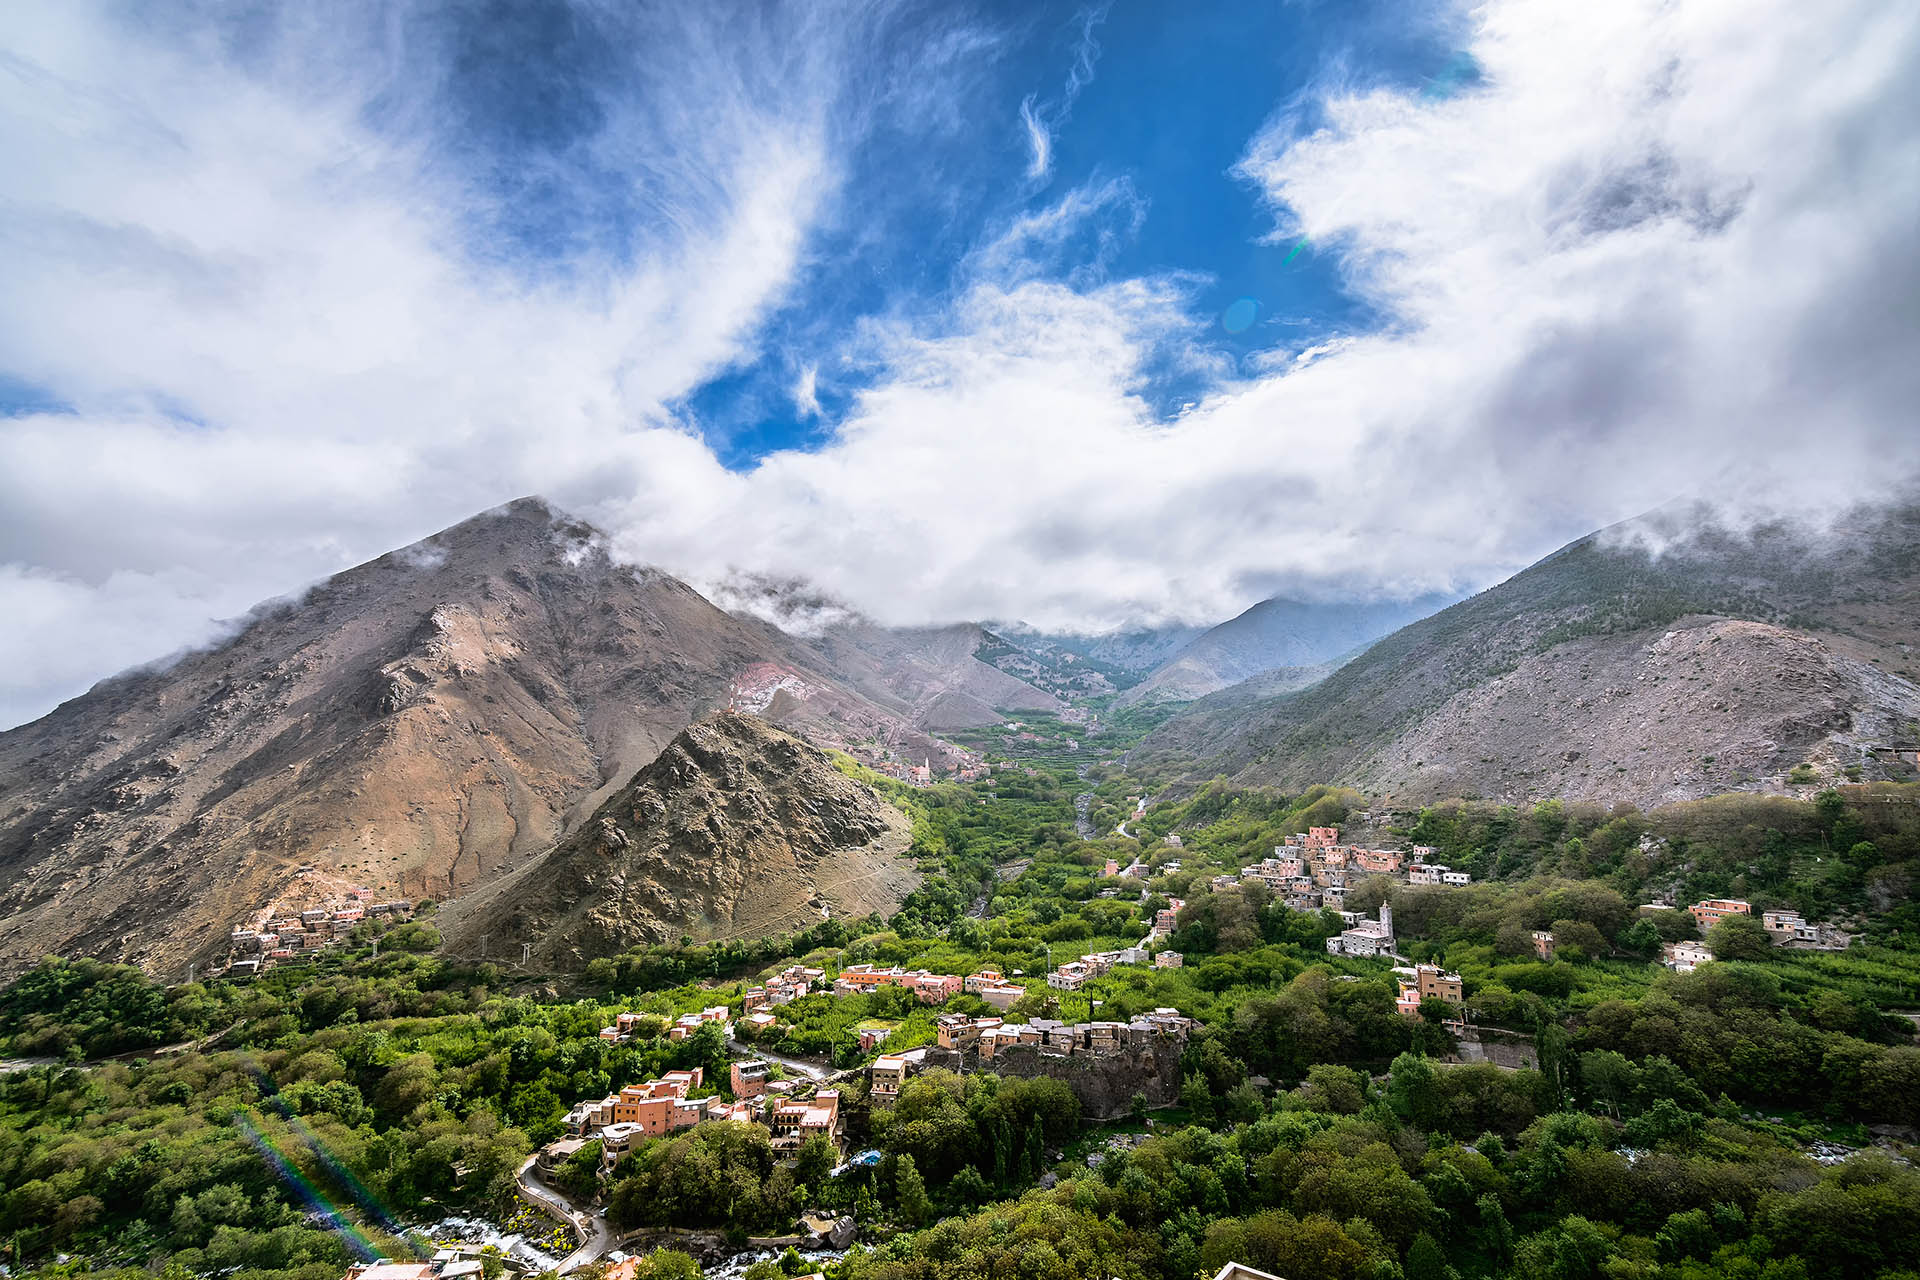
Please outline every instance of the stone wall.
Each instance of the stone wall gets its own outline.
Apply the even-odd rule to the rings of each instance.
[[[960,1072],[985,1071],[993,1074],[1026,1078],[1046,1077],[1063,1081],[1072,1088],[1088,1118],[1109,1119],[1127,1114],[1134,1094],[1143,1094],[1151,1107],[1176,1104],[1180,1088],[1182,1044],[1169,1040],[1145,1049],[1126,1050],[1110,1055],[1075,1054],[1067,1057],[1043,1052],[1036,1046],[1017,1046],[998,1049],[992,1058],[982,1062],[975,1050],[959,1051],[928,1048],[925,1065]]]

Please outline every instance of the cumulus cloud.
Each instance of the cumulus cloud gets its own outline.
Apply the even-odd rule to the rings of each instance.
[[[0,159],[11,176],[1,220],[0,368],[74,409],[6,419],[0,449],[0,606],[9,618],[5,710],[28,715],[115,667],[212,633],[208,621],[522,492],[542,492],[607,528],[614,551],[712,585],[758,572],[892,623],[993,616],[1075,629],[1228,616],[1262,596],[1390,598],[1485,585],[1575,535],[1686,494],[1759,516],[1885,495],[1913,468],[1920,385],[1920,14],[1874,3],[1718,5],[1642,0],[1572,8],[1496,0],[1473,9],[1462,55],[1478,70],[1437,92],[1331,83],[1299,97],[1247,144],[1239,171],[1285,244],[1306,236],[1382,319],[1375,328],[1235,362],[1212,344],[1192,276],[1116,276],[1109,247],[1151,217],[1154,194],[1111,176],[1004,219],[974,249],[937,305],[893,305],[852,328],[839,357],[869,376],[822,446],[728,471],[671,406],[752,350],[842,193],[844,153],[876,95],[850,94],[876,15],[714,34],[672,22],[647,32],[629,81],[694,89],[596,93],[580,140],[529,165],[527,183],[588,168],[633,179],[604,219],[516,230],[509,205],[532,198],[446,163],[431,131],[443,101],[412,85],[408,50],[328,50],[318,19],[290,34],[272,66],[236,60],[207,38],[160,39],[69,3],[13,10],[0,72]],[[1170,374],[1207,388],[1172,419],[1153,407]],[[544,258],[499,246],[517,235],[560,245]],[[792,398],[803,414],[818,395],[803,373]],[[944,42],[955,59],[989,41]]]
[[[940,82],[911,63],[872,74],[857,61],[889,16],[879,8],[773,10],[719,32],[682,10],[583,9],[565,16],[620,62],[613,69],[557,66],[531,84],[537,99],[497,104],[498,84],[449,85],[450,68],[485,64],[487,38],[425,6],[319,5],[202,24],[193,8],[143,21],[121,7],[64,2],[10,7],[0,57],[0,166],[9,174],[0,230],[9,283],[0,304],[0,371],[71,410],[14,416],[0,435],[0,613],[31,621],[41,659],[9,670],[10,718],[45,707],[156,644],[189,644],[216,633],[210,621],[521,492],[543,490],[589,502],[602,487],[677,492],[715,487],[725,473],[667,406],[750,352],[756,326],[792,285],[806,238],[844,179],[842,153],[877,102],[908,122]],[[179,597],[156,617],[152,583]],[[928,57],[962,58],[968,45],[952,40]]]
[[[1486,585],[1569,538],[1684,495],[1705,497],[1736,518],[1770,518],[1892,496],[1916,464],[1920,145],[1912,131],[1920,21],[1870,5],[1809,13],[1787,4],[1762,14],[1647,2],[1567,11],[1523,4],[1482,6],[1470,44],[1479,86],[1453,95],[1335,89],[1251,140],[1241,169],[1274,209],[1276,240],[1305,236],[1342,259],[1350,284],[1388,319],[1375,331],[1271,354],[1242,376],[1217,368],[1212,392],[1171,422],[1155,417],[1143,394],[1156,369],[1209,359],[1182,281],[1173,277],[1076,284],[1028,269],[1114,200],[1100,188],[1077,190],[1011,226],[977,254],[972,285],[937,323],[871,332],[890,377],[864,395],[827,449],[769,458],[743,484],[756,495],[746,528],[761,565],[806,574],[886,617],[1012,615],[1059,627],[1224,615],[1261,594],[1403,596]],[[675,532],[639,516],[623,522],[631,549],[675,545]],[[691,559],[721,544],[705,532],[673,554]]]

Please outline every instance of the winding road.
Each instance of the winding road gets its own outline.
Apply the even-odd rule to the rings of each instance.
[[[751,1058],[757,1058],[787,1067],[816,1082],[825,1081],[832,1073],[829,1069],[800,1059],[773,1053],[730,1037],[726,1042],[727,1049]]]
[[[542,1181],[536,1169],[536,1157],[529,1157],[519,1170],[516,1177],[520,1190],[530,1198],[544,1204],[573,1224],[584,1242],[560,1263],[557,1269],[558,1274],[566,1274],[599,1259],[614,1246],[615,1237],[603,1214],[580,1211],[565,1197]]]

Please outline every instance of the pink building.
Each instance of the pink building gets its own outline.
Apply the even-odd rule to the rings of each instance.
[[[924,974],[916,976],[911,983],[917,997],[922,1003],[940,1004],[962,991],[963,979],[957,975]]]

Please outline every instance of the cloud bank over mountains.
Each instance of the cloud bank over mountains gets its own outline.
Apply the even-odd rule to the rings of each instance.
[[[1263,309],[1251,351],[1226,344],[1193,265],[1121,269],[1122,250],[1182,197],[1118,154],[1068,186],[1059,152],[1092,111],[1034,113],[1092,72],[1093,15],[1062,13],[1048,78],[1020,84],[1012,53],[1023,34],[992,16],[904,5],[575,8],[555,30],[518,31],[512,6],[479,25],[414,8],[319,6],[166,22],[116,7],[27,3],[0,19],[0,253],[0,615],[0,723],[33,717],[111,671],[209,637],[218,619],[521,493],[537,492],[605,527],[619,553],[711,585],[743,572],[799,577],[889,623],[998,616],[1081,630],[1174,618],[1218,620],[1265,596],[1397,598],[1485,585],[1577,534],[1680,496],[1704,496],[1750,518],[1814,513],[1891,494],[1915,467],[1920,358],[1920,13],[1872,3],[1536,5],[1497,0],[1441,17],[1458,42],[1445,74],[1414,83],[1335,59],[1304,84],[1275,80],[1269,123],[1245,138],[1231,176],[1262,238],[1336,268],[1369,324],[1297,327]],[[901,158],[935,144],[989,160],[1008,197],[977,225],[947,217],[953,260],[885,275],[848,269],[914,258],[898,209],[937,223],[976,174],[918,170]],[[813,434],[745,450],[699,410],[701,393],[771,353],[786,365],[777,396]]]

